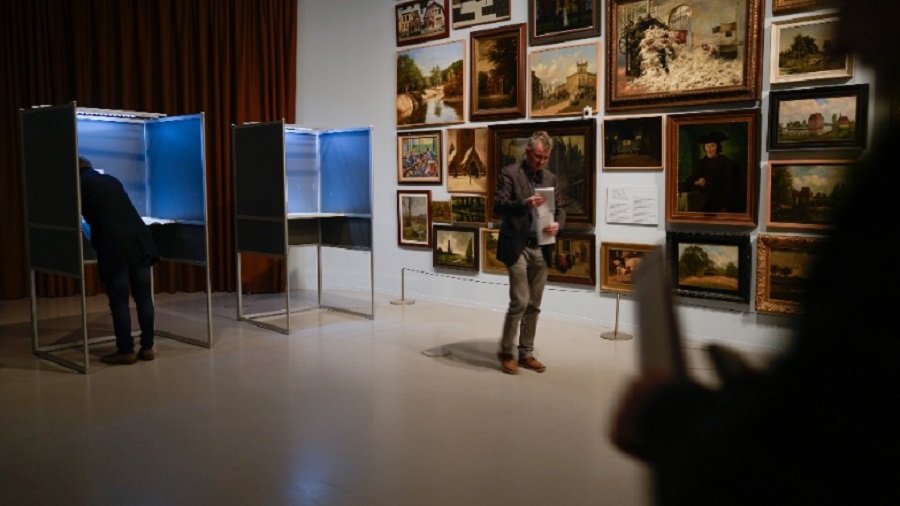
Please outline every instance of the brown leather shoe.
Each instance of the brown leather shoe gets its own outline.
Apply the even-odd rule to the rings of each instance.
[[[155,351],[151,348],[141,348],[137,353],[137,359],[144,361],[151,361],[155,359]]]
[[[540,373],[544,372],[546,370],[546,366],[539,361],[533,357],[528,357],[526,358],[520,358],[518,361],[518,365],[530,370]]]
[[[518,374],[518,366],[512,354],[498,353],[497,355],[499,360],[502,371],[507,374]]]

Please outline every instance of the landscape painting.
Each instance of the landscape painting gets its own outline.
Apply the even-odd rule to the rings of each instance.
[[[448,200],[431,200],[432,222],[442,223],[446,223],[448,224],[452,222],[451,202]]]
[[[525,24],[516,24],[471,33],[472,69],[470,75],[470,120],[510,119],[524,117],[526,112],[525,101],[526,88],[525,57]]]
[[[663,126],[664,122],[662,116],[649,116],[647,117],[617,118],[606,118],[603,122],[604,156],[603,169],[646,169],[659,170],[663,168]]]
[[[409,127],[461,123],[465,121],[464,111],[465,41],[459,40],[439,44],[398,51],[396,61],[397,83],[396,115],[398,127]]]
[[[822,161],[773,161],[769,163],[767,223],[771,227],[806,229],[823,229],[831,227],[832,217],[847,205],[850,194],[848,185],[853,167],[851,160]]]
[[[809,280],[823,240],[819,237],[784,236],[764,234],[757,236],[757,265],[756,311],[763,313],[789,315],[801,314]]]
[[[581,115],[585,107],[590,107],[594,111],[598,110],[598,83],[597,79],[598,65],[598,43],[590,43],[536,51],[530,54],[531,97],[530,112],[531,117],[551,116]]]
[[[501,261],[497,259],[497,253],[499,237],[499,229],[494,229],[482,228],[482,272],[505,274],[507,273],[507,268]]]
[[[724,300],[749,302],[750,249],[748,235],[669,232],[667,236],[667,256],[670,260],[676,294],[688,296]]]
[[[853,148],[862,149],[866,146],[867,126],[868,84],[862,85],[843,86],[783,91],[774,91],[770,93],[769,133],[768,146],[769,150],[822,149],[835,148]]]
[[[488,163],[488,127],[478,127],[476,128],[455,128],[447,129],[447,191],[451,193],[457,192],[485,194],[488,190],[489,167]]]
[[[479,246],[478,235],[479,229],[475,228],[434,225],[433,267],[437,268],[448,268],[465,270],[478,271],[479,255]]]
[[[568,40],[596,37],[601,36],[601,20],[602,12],[601,3],[597,0],[528,0],[529,8],[529,44],[533,46],[556,43]]]
[[[397,191],[398,204],[398,246],[406,246],[431,248],[431,223],[430,216],[431,192],[427,190]]]
[[[451,195],[451,211],[454,224],[475,224],[482,225],[486,223],[485,209],[486,203],[486,197],[483,195]]]
[[[839,24],[839,18],[835,16],[817,16],[815,17],[772,22],[772,48],[770,81],[774,83],[793,82],[817,79],[838,78],[850,78],[853,74],[852,58],[849,53],[838,48],[836,43]]]

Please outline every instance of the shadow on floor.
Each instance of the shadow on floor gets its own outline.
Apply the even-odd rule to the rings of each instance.
[[[446,344],[428,349],[422,352],[424,355],[462,364],[473,367],[486,368],[496,370],[501,370],[497,357],[498,343],[493,340],[476,340]]]

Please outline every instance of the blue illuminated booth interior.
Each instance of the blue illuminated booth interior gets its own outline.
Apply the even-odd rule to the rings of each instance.
[[[374,265],[372,243],[371,127],[335,130],[311,129],[279,122],[232,124],[235,203],[235,239],[237,274],[237,319],[286,334],[291,332],[291,314],[312,309],[327,309],[374,319]],[[250,253],[285,259],[284,307],[244,315],[241,255]],[[326,275],[323,260],[339,257],[336,250],[367,256],[368,263],[350,259],[354,267],[367,264],[369,285],[365,311],[352,308],[352,302],[344,305],[323,303],[323,281]],[[292,302],[292,292],[308,266],[301,267],[299,275],[290,271],[290,256],[301,247],[315,247],[316,303]],[[335,269],[346,272],[346,264]]]
[[[211,303],[206,206],[206,182],[203,114],[168,117],[162,114],[82,108],[73,103],[56,106],[41,106],[20,110],[25,193],[27,245],[31,292],[33,350],[36,355],[84,373],[89,371],[88,345],[113,340],[113,336],[89,338],[84,283],[84,264],[96,261],[96,255],[84,234],[79,187],[78,155],[86,156],[98,170],[118,178],[149,228],[163,260],[189,264],[204,268],[206,283],[206,338],[198,339],[158,328],[171,325],[182,329],[181,315],[157,312],[157,335],[208,348],[212,345]],[[38,334],[35,283],[36,271],[77,278],[81,283],[82,311],[82,335],[80,341],[42,345]],[[81,347],[84,361],[73,360],[61,354],[62,350]]]

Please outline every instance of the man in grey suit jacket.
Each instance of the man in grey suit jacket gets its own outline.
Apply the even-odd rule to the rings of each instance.
[[[563,197],[558,187],[555,174],[546,169],[554,143],[545,131],[533,133],[527,144],[524,158],[521,162],[508,165],[500,170],[494,201],[494,211],[503,217],[499,237],[497,258],[507,266],[510,285],[510,302],[504,323],[498,356],[503,372],[516,375],[519,366],[541,373],[547,368],[533,356],[536,325],[547,275],[547,268],[550,264],[553,245],[539,246],[537,240],[537,209],[546,202],[544,197],[535,193],[536,188],[554,188],[555,205],[554,221],[543,229],[545,234],[556,235],[564,225],[565,215]],[[513,350],[517,333],[519,338],[518,349],[518,361],[514,359]]]

